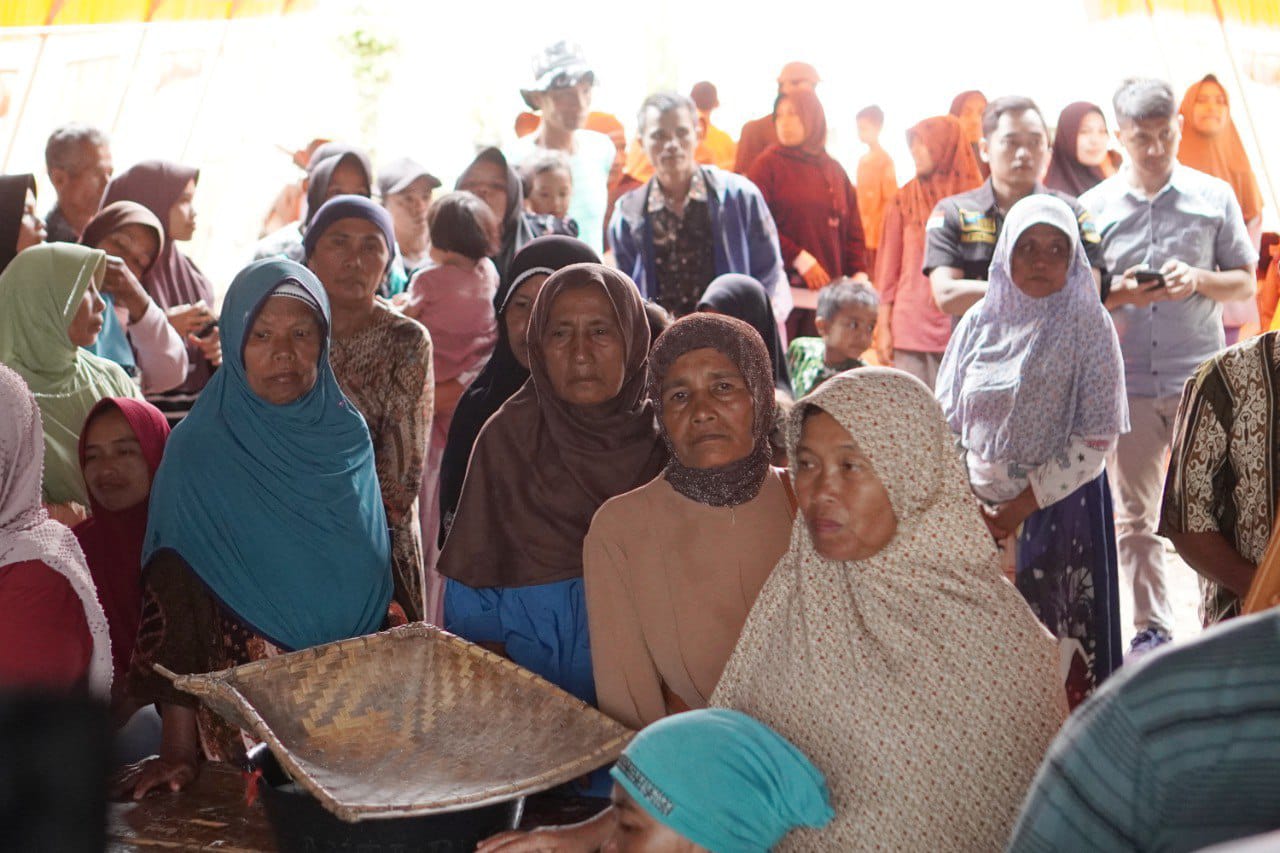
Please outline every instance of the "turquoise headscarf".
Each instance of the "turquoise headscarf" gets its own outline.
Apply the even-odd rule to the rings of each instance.
[[[823,827],[834,817],[823,776],[796,747],[765,725],[740,712],[724,709],[707,709],[673,715],[648,726],[634,738],[610,772],[615,781],[656,820],[712,853],[767,853],[795,826]]]
[[[136,359],[124,328],[120,324],[115,312],[113,297],[109,294],[100,294],[105,306],[103,318],[103,326],[94,345],[84,348],[94,354],[118,364],[131,375],[136,375]]]
[[[227,293],[219,321],[225,362],[201,393],[187,418],[173,430],[152,488],[143,563],[165,548],[177,552],[229,611],[272,642],[291,651],[376,631],[383,625],[392,591],[389,537],[369,433],[361,414],[342,392],[329,363],[329,301],[319,280],[307,268],[288,260],[270,259],[252,263],[238,274]],[[292,404],[274,405],[258,397],[249,386],[243,361],[244,340],[262,303],[285,282],[301,286],[323,313],[324,339],[316,384]]]

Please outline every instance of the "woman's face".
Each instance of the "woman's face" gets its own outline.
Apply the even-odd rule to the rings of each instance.
[[[510,347],[518,362],[525,368],[529,368],[528,344],[527,337],[529,320],[535,299],[549,276],[545,274],[534,274],[525,279],[509,297],[502,318],[505,324]]]
[[[1108,156],[1108,148],[1109,136],[1104,117],[1099,112],[1089,112],[1082,118],[1077,135],[1077,158],[1083,165],[1093,167],[1101,166]]]
[[[196,214],[193,204],[195,189],[195,180],[191,179],[187,184],[182,193],[170,208],[168,219],[168,231],[171,239],[179,241],[191,240],[194,235],[196,223]]]
[[[864,560],[880,552],[895,535],[898,523],[887,492],[870,461],[847,431],[828,413],[818,410],[806,417],[796,451],[795,470],[795,487],[799,505],[815,547],[823,558],[839,561]]]
[[[568,403],[582,407],[598,406],[616,397],[622,387],[625,376],[625,345],[616,312],[603,287],[596,285],[569,288],[558,294],[550,308],[548,320],[540,342],[545,358],[546,370],[556,396]]]
[[[152,475],[135,432],[119,409],[112,407],[105,409],[86,426],[83,474],[89,492],[96,502],[108,511],[117,512],[136,506],[149,497],[152,481]]]
[[[916,167],[916,173],[918,177],[926,177],[934,172],[935,166],[929,147],[920,135],[915,134],[910,137],[910,152]]]
[[[616,822],[611,836],[601,848],[601,853],[697,853],[703,849],[655,819],[620,786],[615,784],[613,788],[612,800],[615,808]]]
[[[323,344],[323,330],[315,312],[303,300],[285,296],[271,296],[266,299],[257,314],[244,342],[243,361],[248,383],[252,391],[268,404],[283,405],[293,402],[309,392],[317,380],[319,360]]]
[[[719,467],[747,457],[755,447],[753,429],[754,401],[741,370],[723,353],[713,348],[700,348],[685,353],[674,361],[663,380],[660,391],[663,406],[662,423],[680,462],[687,467],[701,469]]]
[[[22,217],[20,222],[17,241],[15,249],[19,252],[44,242],[46,237],[46,231],[44,222],[37,213],[35,195],[28,189],[26,195]]]
[[[347,156],[340,160],[331,173],[325,194],[325,201],[339,195],[358,195],[368,198],[371,193],[368,179],[362,167],[354,156]]]
[[[92,346],[96,341],[103,327],[103,317],[105,309],[105,303],[102,299],[96,286],[92,283],[86,289],[68,326],[67,333],[72,344],[78,347]]]
[[[790,98],[784,98],[778,103],[774,118],[775,128],[779,141],[783,146],[794,147],[802,145],[805,139],[806,130],[801,117]]]
[[[507,174],[498,163],[487,160],[480,160],[472,165],[459,185],[457,189],[471,192],[481,198],[490,208],[499,223],[504,222],[507,207],[509,203]]]
[[[1018,239],[1010,256],[1010,275],[1015,284],[1025,294],[1034,298],[1044,298],[1060,291],[1065,285],[1071,261],[1071,241],[1060,229],[1046,223],[1038,223],[1026,229]]]
[[[1212,136],[1222,131],[1229,115],[1229,111],[1225,92],[1220,85],[1212,81],[1205,81],[1199,87],[1192,108],[1191,116],[1193,128],[1201,134]]]
[[[371,307],[378,287],[383,278],[391,256],[383,231],[374,223],[361,217],[346,217],[329,224],[316,241],[307,265],[321,280],[335,312],[348,312],[356,314]]]
[[[99,241],[97,248],[122,259],[135,277],[141,279],[146,270],[153,264],[160,248],[158,237],[152,229],[140,224],[128,224],[108,234]]]

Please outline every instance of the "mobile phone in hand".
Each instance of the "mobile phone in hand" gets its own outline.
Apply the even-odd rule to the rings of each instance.
[[[1166,287],[1167,283],[1162,273],[1156,271],[1144,270],[1134,272],[1134,278],[1144,291],[1148,292]]]
[[[195,332],[195,337],[201,339],[205,338],[213,332],[218,326],[218,322],[216,319],[210,321]]]

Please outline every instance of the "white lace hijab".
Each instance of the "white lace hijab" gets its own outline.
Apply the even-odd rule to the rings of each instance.
[[[31,560],[40,561],[66,578],[82,603],[93,645],[88,676],[89,689],[100,698],[109,699],[112,679],[112,662],[107,621],[79,543],[70,529],[49,517],[41,502],[44,444],[40,412],[30,391],[21,377],[7,366],[0,365],[0,440],[0,573],[8,565]]]

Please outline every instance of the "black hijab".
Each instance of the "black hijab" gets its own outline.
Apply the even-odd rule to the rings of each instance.
[[[576,263],[600,263],[598,255],[584,243],[568,236],[550,235],[531,240],[514,254],[508,274],[504,275],[494,298],[494,305],[497,317],[498,339],[491,359],[461,397],[453,415],[441,461],[440,500],[441,521],[439,543],[442,547],[458,503],[474,443],[485,422],[528,380],[530,373],[516,358],[510,346],[504,316],[511,294],[532,275],[552,273]]]
[[[4,270],[17,254],[17,244],[25,211],[26,195],[29,189],[33,194],[37,192],[34,174],[16,174],[14,175],[0,175],[0,271]]]
[[[1084,117],[1091,113],[1104,114],[1097,105],[1086,102],[1074,102],[1066,107],[1060,115],[1053,142],[1051,164],[1043,183],[1048,187],[1078,197],[1106,178],[1100,167],[1085,165],[1078,160],[1077,145],[1079,130]]]
[[[524,215],[524,203],[523,184],[518,174],[498,148],[490,147],[481,151],[457,180],[454,189],[461,189],[475,167],[485,162],[497,165],[507,176],[507,202],[501,223],[500,250],[491,259],[497,268],[501,280],[506,281],[515,254],[526,244],[535,238],[536,234],[530,222]]]
[[[791,396],[794,394],[788,370],[786,354],[768,295],[761,284],[749,276],[738,274],[725,274],[714,279],[703,294],[697,306],[700,311],[708,309],[744,321],[759,333],[770,356],[775,387]]]
[[[313,154],[308,167],[307,209],[305,215],[304,226],[309,224],[326,200],[333,173],[343,162],[353,163],[361,169],[366,179],[366,184],[371,190],[373,183],[373,173],[370,159],[363,150],[344,143],[331,142],[320,146]]]

